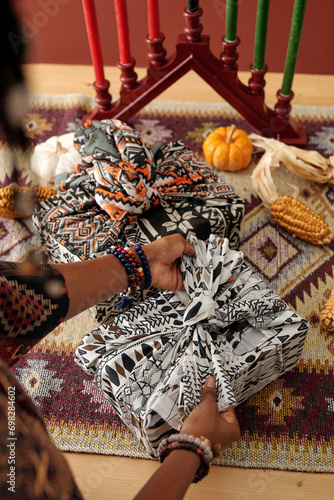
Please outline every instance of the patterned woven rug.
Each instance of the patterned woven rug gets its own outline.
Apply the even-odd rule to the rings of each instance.
[[[323,248],[309,245],[280,230],[273,223],[258,197],[251,191],[250,176],[253,167],[237,173],[223,174],[226,180],[246,202],[246,215],[242,226],[241,247],[249,264],[253,265],[259,275],[311,324],[302,357],[296,369],[271,384],[236,409],[243,437],[223,454],[215,463],[222,465],[308,471],[334,472],[334,335],[324,332],[319,326],[319,312],[328,297],[333,286],[334,243]],[[93,329],[95,322],[89,312],[85,312],[55,330],[15,367],[15,372],[39,408],[54,442],[61,450],[148,458],[147,454],[104,400],[87,375],[73,362],[73,353],[83,334]],[[129,123],[151,142],[181,139],[200,155],[202,142],[208,133],[218,126],[226,126],[232,122],[248,131],[253,129],[229,106],[224,104],[155,103],[148,106]],[[71,95],[54,97],[33,97],[26,125],[33,142],[40,142],[53,135],[58,135],[76,129],[84,113],[92,107],[92,100],[84,96]],[[282,167],[274,172],[274,178],[280,194],[292,194],[298,186],[298,197],[325,218],[334,227],[334,186],[318,185],[299,179]],[[317,149],[324,155],[334,154],[334,108],[295,106],[293,111],[296,119],[306,125],[309,141],[308,149]],[[7,260],[18,260],[31,244],[38,244],[38,238],[30,221],[11,221],[0,219],[0,255]],[[5,143],[1,144],[0,185],[38,183],[29,170],[29,155],[14,154]]]

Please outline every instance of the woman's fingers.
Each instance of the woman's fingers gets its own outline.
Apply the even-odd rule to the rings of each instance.
[[[184,251],[183,253],[191,257],[193,257],[195,254],[195,249],[193,244],[191,244],[188,240],[184,240],[186,241]]]
[[[221,416],[227,421],[232,423],[236,421],[238,421],[237,420],[234,408],[232,407],[228,407],[225,411],[220,413],[220,417]]]
[[[235,411],[233,407],[229,407],[224,411],[219,414],[222,426],[221,431],[222,429],[222,440],[220,441],[225,448],[231,444],[241,436],[240,430],[239,423],[236,416]]]

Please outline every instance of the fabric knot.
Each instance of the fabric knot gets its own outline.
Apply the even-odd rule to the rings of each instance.
[[[120,120],[86,121],[75,133],[74,144],[82,157],[75,172],[70,173],[66,178],[61,180],[59,186],[62,191],[81,185],[93,195],[96,203],[105,211],[113,222],[113,234],[118,234],[126,227],[129,232],[129,225],[134,225],[138,216],[160,205],[165,209],[170,208],[176,211],[179,204],[193,198],[200,199],[207,198],[211,200],[222,187],[226,190],[225,183],[217,184],[218,177],[200,161],[192,151],[180,141],[165,145],[161,143],[149,146],[138,132]],[[184,224],[185,232],[192,230],[192,226]]]
[[[209,324],[215,324],[217,321],[217,319],[215,311],[217,306],[215,301],[210,296],[205,294],[205,292],[201,290],[194,293],[190,298],[190,300],[184,316],[184,325],[189,326],[204,321]]]

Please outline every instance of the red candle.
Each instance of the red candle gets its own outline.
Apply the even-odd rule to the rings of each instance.
[[[94,0],[82,0],[87,32],[90,48],[91,55],[94,68],[95,75],[96,81],[96,85],[103,85],[105,82],[105,78],[104,74],[102,53],[100,43],[96,14]]]
[[[117,26],[119,47],[120,61],[121,64],[126,64],[130,63],[131,59],[130,51],[129,34],[126,1],[124,0],[114,0]]]
[[[149,33],[149,37],[150,39],[154,39],[158,38],[160,34],[159,19],[159,15],[158,0],[148,0],[148,15]]]

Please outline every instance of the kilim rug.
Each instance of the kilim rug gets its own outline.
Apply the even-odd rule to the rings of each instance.
[[[260,200],[252,191],[250,177],[253,166],[240,172],[224,174],[225,179],[246,202],[246,213],[242,226],[240,249],[245,253],[246,260],[269,285],[301,315],[311,323],[302,357],[296,368],[255,395],[237,409],[242,435],[241,439],[222,454],[216,463],[222,465],[309,471],[334,472],[334,335],[323,331],[319,325],[319,312],[330,294],[333,285],[334,243],[325,247],[316,247],[296,239],[276,227]],[[15,373],[39,408],[54,442],[61,450],[149,458],[145,451],[115,414],[92,383],[92,379],[73,362],[74,351],[82,336],[95,327],[95,320],[86,311],[55,330],[16,366]],[[148,106],[129,122],[148,140],[154,142],[180,139],[200,155],[202,142],[208,133],[218,126],[226,126],[232,122],[250,132],[252,128],[227,104],[203,104],[155,102]],[[84,113],[92,107],[92,99],[83,96],[71,95],[55,97],[33,97],[26,123],[27,131],[34,143],[76,129]],[[313,184],[296,177],[281,166],[273,175],[280,194],[292,194],[297,189],[299,198],[325,218],[334,227],[334,186]],[[297,120],[306,125],[309,140],[308,148],[317,150],[325,156],[334,154],[334,108],[294,106],[293,112]],[[0,223],[0,255],[7,260],[18,260],[32,244],[38,244],[38,239],[30,220],[10,221],[2,219]],[[38,183],[29,170],[29,155],[15,154],[2,142],[0,178],[1,187],[16,182],[22,185]]]

